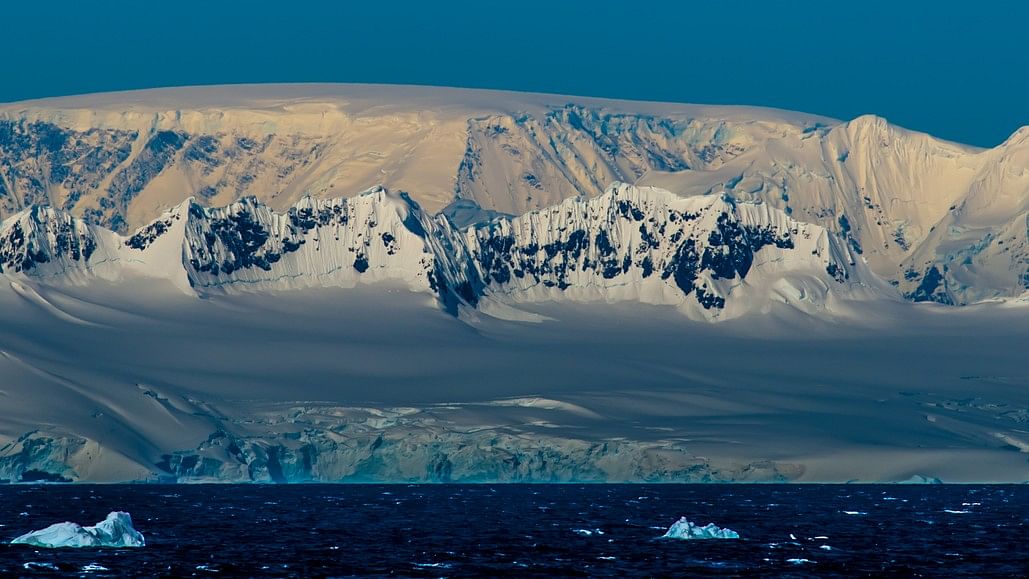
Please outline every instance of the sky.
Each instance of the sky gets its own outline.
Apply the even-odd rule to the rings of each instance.
[[[993,147],[1029,120],[1029,46],[1024,39],[1029,21],[1029,2],[1011,1],[752,1],[734,0],[680,1],[572,0],[451,1],[207,0],[7,0],[0,28],[0,103],[49,96],[153,87],[260,82],[361,82],[435,85],[547,92],[587,96],[700,103],[765,105],[848,119],[867,113],[878,114],[899,125],[968,144]]]

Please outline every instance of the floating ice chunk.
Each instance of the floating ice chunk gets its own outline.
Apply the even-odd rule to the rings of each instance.
[[[59,567],[52,563],[46,562],[34,562],[30,561],[30,562],[23,563],[23,569],[31,571],[43,570],[52,571],[60,571]]]
[[[867,515],[867,512],[859,511],[842,511],[842,513],[849,515],[857,515],[855,516]]]
[[[110,512],[103,521],[91,527],[83,527],[75,523],[66,522],[52,525],[44,529],[27,533],[12,540],[10,544],[22,544],[52,548],[71,547],[75,548],[86,547],[141,547],[145,545],[144,537],[133,527],[130,515],[124,512]]]
[[[573,532],[582,536],[604,535],[603,531],[599,529],[574,529]]]
[[[899,481],[899,484],[942,484],[942,480],[936,477],[928,476],[920,474],[916,474],[908,479],[903,481]]]
[[[943,509],[945,510],[942,510],[947,513],[954,514],[969,514],[972,512],[968,510],[965,510]]]
[[[792,558],[785,560],[789,563],[796,565],[800,565],[810,563],[815,563],[815,561],[803,558]]]
[[[670,527],[666,533],[662,538],[689,539],[740,539],[739,534],[732,530],[720,528],[713,524],[708,524],[704,526],[695,525],[684,517],[682,517]]]

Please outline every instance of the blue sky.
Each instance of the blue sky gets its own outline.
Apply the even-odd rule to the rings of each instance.
[[[737,0],[659,2],[538,0],[421,2],[293,0],[285,3],[262,0],[50,0],[7,3],[0,29],[0,101],[122,89],[199,84],[321,81],[407,83],[538,91],[635,99],[773,106],[845,118],[873,112],[907,127],[972,144],[992,147],[1029,120],[1029,2],[815,1],[748,2]]]

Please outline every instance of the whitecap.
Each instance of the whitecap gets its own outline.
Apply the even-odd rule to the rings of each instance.
[[[39,570],[43,570],[58,571],[60,570],[55,564],[47,562],[34,562],[30,561],[30,562],[23,563],[23,568],[30,571]]]
[[[602,530],[598,529],[573,529],[573,532],[582,536],[604,535],[605,534]]]

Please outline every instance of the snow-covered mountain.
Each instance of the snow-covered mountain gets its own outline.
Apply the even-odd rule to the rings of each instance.
[[[320,200],[307,197],[280,214],[250,196],[223,208],[204,208],[192,197],[126,238],[56,209],[32,207],[0,224],[0,267],[6,275],[43,279],[49,283],[88,284],[91,277],[115,280],[133,276],[164,279],[183,291],[200,294],[313,287],[348,287],[385,281],[400,282],[412,290],[435,294],[445,308],[474,307],[482,300],[510,303],[553,300],[630,301],[673,305],[704,318],[732,317],[781,302],[811,312],[827,313],[836,298],[863,299],[891,296],[892,288],[877,279],[844,241],[819,226],[799,223],[764,203],[739,203],[726,196],[680,198],[664,190],[616,183],[598,198],[571,198],[557,205],[512,219],[502,217],[458,230],[445,215],[428,215],[408,196],[377,187],[351,198]]]
[[[848,122],[769,109],[637,103],[558,96],[447,89],[345,85],[298,85],[188,88],[83,96],[0,106],[0,216],[36,205],[59,207],[123,234],[147,223],[192,195],[203,206],[224,206],[251,195],[282,213],[307,196],[333,200],[382,183],[391,190],[406,191],[431,214],[446,209],[459,225],[499,214],[518,215],[576,197],[596,198],[614,181],[657,186],[683,196],[729,195],[738,201],[760,200],[802,222],[818,225],[844,238],[877,275],[893,283],[910,299],[959,304],[1025,294],[1029,280],[1027,129],[1022,129],[994,149],[984,150],[943,141],[891,125],[881,118],[866,115]]]
[[[1023,357],[1029,323],[1029,129],[988,151],[945,142],[866,116],[847,122],[769,109],[643,103],[469,90],[339,85],[179,88],[0,105],[0,480],[344,481],[903,481],[919,475],[962,481],[1024,481],[1028,400]],[[914,306],[903,298],[970,307]]]
[[[500,218],[467,231],[469,252],[488,296],[512,298],[523,302],[566,298],[579,299],[629,300],[658,304],[672,304],[707,317],[732,316],[769,307],[770,302],[786,303],[806,311],[826,310],[836,297],[889,297],[891,289],[876,278],[844,242],[821,227],[798,222],[764,203],[739,203],[726,196],[680,198],[664,190],[617,183],[596,199],[572,198],[554,206],[512,219]]]
[[[313,287],[352,287],[358,284],[398,280],[414,290],[436,293],[445,304],[456,304],[455,290],[469,296],[468,265],[459,236],[444,217],[427,214],[404,193],[394,194],[378,186],[355,197],[323,200],[307,197],[279,214],[250,196],[223,208],[204,208],[192,197],[124,240],[123,259],[147,264],[147,272],[177,272],[192,290],[201,293]]]

